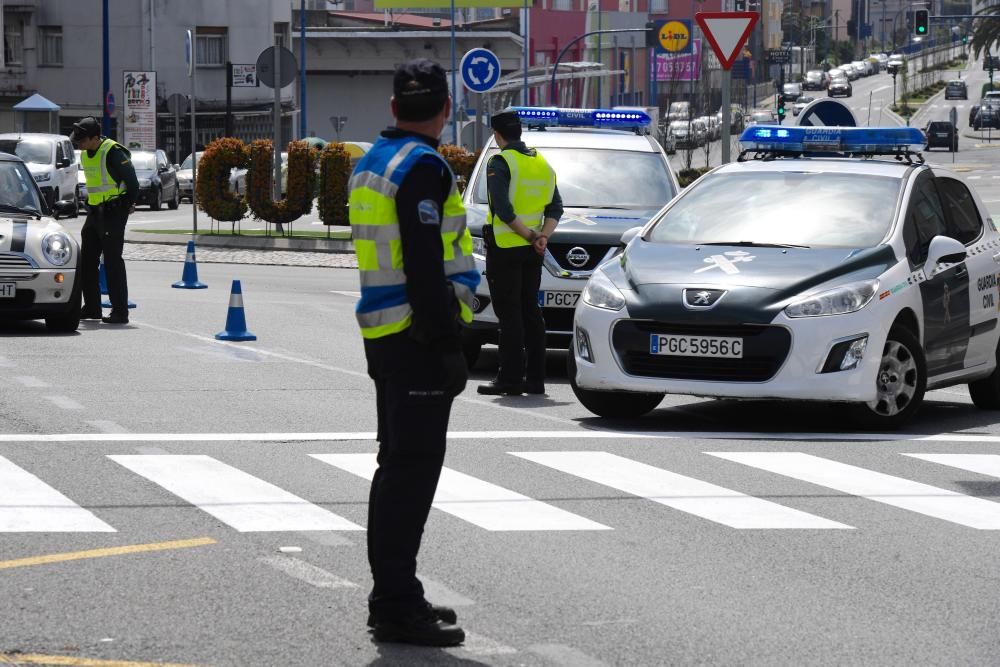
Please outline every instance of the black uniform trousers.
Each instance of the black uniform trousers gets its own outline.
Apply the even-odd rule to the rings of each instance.
[[[444,390],[445,376],[441,354],[429,346],[415,341],[405,331],[376,339],[365,339],[365,348],[369,374],[375,382],[378,420],[378,466],[372,481],[368,509],[367,544],[374,585],[369,601],[369,610],[383,618],[394,618],[426,607],[423,588],[416,576],[416,558],[445,457],[447,427],[453,398]]]
[[[520,246],[512,248],[500,248],[490,243],[486,253],[486,274],[493,307],[499,321],[499,369],[496,381],[503,384],[519,385],[523,380],[530,384],[544,382],[545,372],[545,325],[538,299],[543,258],[530,246]]]
[[[80,269],[80,278],[82,286],[84,312],[98,312],[101,308],[101,298],[99,282],[99,271],[100,257],[103,252],[108,294],[113,314],[128,314],[128,293],[125,263],[122,257],[125,231],[130,207],[123,201],[115,204],[108,203],[91,207],[81,231],[82,242]]]

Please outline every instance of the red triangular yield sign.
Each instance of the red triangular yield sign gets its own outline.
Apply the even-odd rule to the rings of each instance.
[[[760,16],[757,12],[699,12],[695,17],[705,36],[718,58],[723,69],[730,70]]]

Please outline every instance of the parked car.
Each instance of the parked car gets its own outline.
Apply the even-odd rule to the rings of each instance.
[[[0,154],[0,233],[0,268],[0,321],[44,319],[49,332],[70,333],[76,331],[80,323],[81,289],[77,277],[80,254],[78,242],[62,225],[50,216],[50,209],[35,181],[36,174],[30,171],[24,160],[14,154]],[[65,213],[71,214],[72,201],[60,200],[55,205]]]
[[[747,120],[747,125],[772,124],[777,122],[777,117],[775,112],[771,110],[761,109],[755,109],[751,111]]]
[[[986,128],[1000,128],[1000,100],[996,101],[984,98],[979,106],[973,108],[973,115],[971,124],[974,130],[979,130]]]
[[[69,138],[63,135],[35,133],[0,133],[0,152],[16,155],[22,159],[34,178],[50,209],[54,209],[55,201],[68,200],[77,205],[77,189],[80,166]]]
[[[203,154],[201,151],[197,151],[194,161],[190,153],[176,169],[176,176],[179,187],[181,199],[193,200],[193,166],[195,166],[195,160],[199,161]]]
[[[853,88],[848,78],[844,77],[835,78],[830,84],[827,90],[828,97],[834,97],[838,96],[851,97],[853,93]]]
[[[703,123],[707,129],[707,141],[713,141],[721,138],[721,125],[715,115],[711,116],[701,116],[695,120]]]
[[[233,169],[230,174],[230,190],[239,195],[246,196],[246,179],[248,170],[244,168],[239,169]],[[288,152],[281,152],[281,188],[282,196],[286,192],[287,176],[287,166]]]
[[[680,120],[689,120],[691,117],[691,110],[690,103],[686,101],[672,102],[669,108],[667,117],[669,121]]]
[[[745,111],[741,105],[734,103],[730,105],[730,133],[741,132],[745,125]],[[721,107],[716,114],[721,130],[723,111]]]
[[[954,125],[947,121],[932,121],[926,126],[924,130],[926,137],[926,150],[936,147],[942,147],[950,150],[954,152],[958,152],[958,134]]]
[[[945,89],[945,100],[957,99],[968,100],[968,92],[966,83],[963,80],[957,79],[948,82]]]
[[[168,203],[169,208],[174,210],[178,208],[181,198],[181,194],[176,171],[169,162],[165,152],[158,149],[154,151],[132,151],[131,158],[139,184],[139,192],[137,204],[148,204],[151,210],[160,210],[164,202]]]

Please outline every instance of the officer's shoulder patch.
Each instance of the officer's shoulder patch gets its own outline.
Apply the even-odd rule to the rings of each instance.
[[[434,200],[426,199],[419,202],[417,208],[419,218],[421,223],[431,225],[439,225],[441,220],[438,205]]]

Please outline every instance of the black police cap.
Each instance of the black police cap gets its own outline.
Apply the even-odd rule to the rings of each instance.
[[[394,74],[393,89],[394,95],[399,98],[430,97],[439,97],[448,95],[448,86],[446,74],[440,65],[428,59],[421,58],[408,61],[398,66]]]
[[[510,110],[505,110],[501,112],[493,115],[490,120],[490,125],[492,129],[503,132],[508,129],[517,128],[521,125],[519,116],[516,111]]]
[[[78,142],[85,139],[101,135],[101,124],[93,117],[86,117],[73,124],[74,129],[70,135],[71,142]]]

